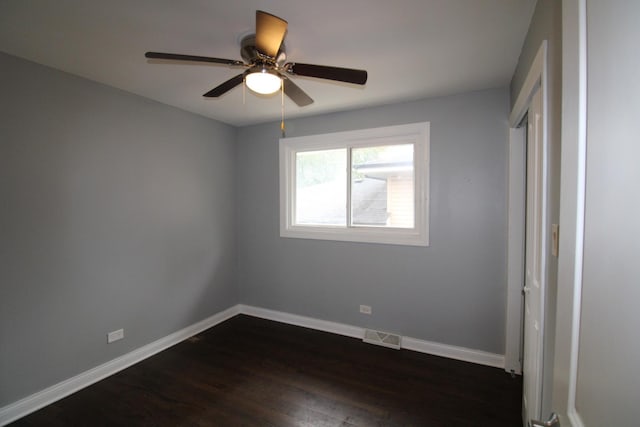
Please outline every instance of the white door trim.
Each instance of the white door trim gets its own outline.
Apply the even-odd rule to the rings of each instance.
[[[522,332],[522,290],[524,278],[524,215],[522,210],[523,206],[517,203],[524,198],[525,186],[512,181],[513,179],[525,183],[525,165],[517,154],[518,146],[524,147],[524,137],[526,130],[517,129],[528,110],[533,96],[537,90],[542,90],[543,138],[543,175],[547,174],[548,107],[547,58],[548,43],[545,39],[538,50],[509,116],[510,135],[509,148],[509,188],[507,260],[507,297],[505,347],[505,368],[507,372],[521,373],[522,367],[520,358],[521,354]],[[546,227],[546,187],[543,196],[543,217],[542,225]],[[546,285],[546,263],[543,258],[544,281]]]
[[[586,181],[587,107],[587,55],[586,0],[568,0],[563,2],[563,25],[562,128],[560,210],[560,224],[561,236],[559,244],[558,284],[552,406],[560,416],[562,425],[573,427],[580,427],[584,425],[575,406],[582,283]]]
[[[511,128],[517,128],[528,110],[531,99],[539,84],[543,92],[543,110],[547,111],[547,60],[548,40],[543,40],[532,63],[518,96],[509,116],[509,124]]]
[[[522,291],[525,274],[524,267],[525,214],[526,164],[526,126],[510,129],[509,148],[508,183],[508,231],[507,254],[507,300],[505,350],[505,371],[520,375],[522,371],[522,322],[523,302]]]

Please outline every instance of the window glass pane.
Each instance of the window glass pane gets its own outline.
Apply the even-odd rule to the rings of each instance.
[[[352,215],[351,222],[352,226],[370,226],[404,228],[414,228],[414,148],[413,144],[377,146],[352,149],[352,177],[351,200]]]
[[[296,152],[295,201],[295,224],[300,225],[319,225],[346,226],[346,191],[347,149],[338,149],[302,152]]]
[[[280,236],[290,238],[315,239],[420,246],[429,246],[429,144],[430,122],[410,124],[280,139]]]

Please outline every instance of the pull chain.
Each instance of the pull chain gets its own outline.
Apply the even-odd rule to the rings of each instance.
[[[282,138],[286,138],[285,129],[285,124],[284,119],[285,115],[284,104],[284,79],[281,79],[281,127],[280,125]]]

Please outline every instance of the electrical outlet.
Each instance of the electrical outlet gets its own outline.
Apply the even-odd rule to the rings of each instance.
[[[367,314],[372,314],[372,310],[371,306],[364,305],[360,305],[360,313]]]
[[[124,330],[122,329],[118,329],[120,330],[113,331],[107,334],[108,342],[109,343],[120,340],[124,338]]]

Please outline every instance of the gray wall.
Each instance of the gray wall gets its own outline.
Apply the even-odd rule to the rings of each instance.
[[[238,284],[242,303],[323,319],[385,330],[422,339],[503,354],[504,347],[506,284],[506,176],[509,97],[507,89],[499,89],[396,105],[287,121],[287,136],[298,136],[425,121],[431,121],[431,166],[430,247],[426,248],[279,238],[278,147],[279,129],[276,123],[238,129],[236,178],[237,186]],[[358,314],[359,303],[373,306],[373,316]]]
[[[279,123],[272,123],[238,129],[0,53],[0,192],[2,199],[0,219],[0,407],[10,403],[165,336],[239,302],[343,323],[388,330],[412,337],[503,354],[506,287],[506,187],[508,90],[500,89],[287,121],[289,137],[424,121],[431,121],[431,245],[425,248],[279,238],[278,155]],[[125,340],[106,345],[106,333],[124,327]],[[373,306],[373,316],[358,314],[359,303]]]
[[[640,3],[623,0],[587,1],[587,100],[588,104],[585,231],[580,344],[576,406],[586,426],[637,426],[640,415],[640,377],[637,366],[640,359],[640,344],[639,338],[640,312],[637,305],[640,300],[640,200],[639,196],[640,182],[638,123],[640,88],[637,78],[640,71],[640,57],[638,51]]]
[[[194,323],[238,302],[234,278],[235,239],[234,228],[234,128],[38,65],[0,54],[0,278],[0,407],[84,371]],[[125,328],[125,340],[107,345],[106,332]]]
[[[548,40],[548,56],[549,124],[549,142],[550,146],[549,157],[549,203],[548,208],[549,224],[559,224],[560,188],[560,170],[562,87],[562,2],[555,0],[538,0],[536,7],[511,84],[511,96],[512,104],[516,100],[535,56],[543,40]],[[551,393],[553,372],[550,368],[553,364],[553,357],[556,304],[558,260],[548,251],[548,290],[546,294],[545,309],[546,332],[544,342],[544,363],[546,368],[543,372],[543,385],[542,414],[547,414],[551,412]],[[546,231],[550,237],[550,230]]]

